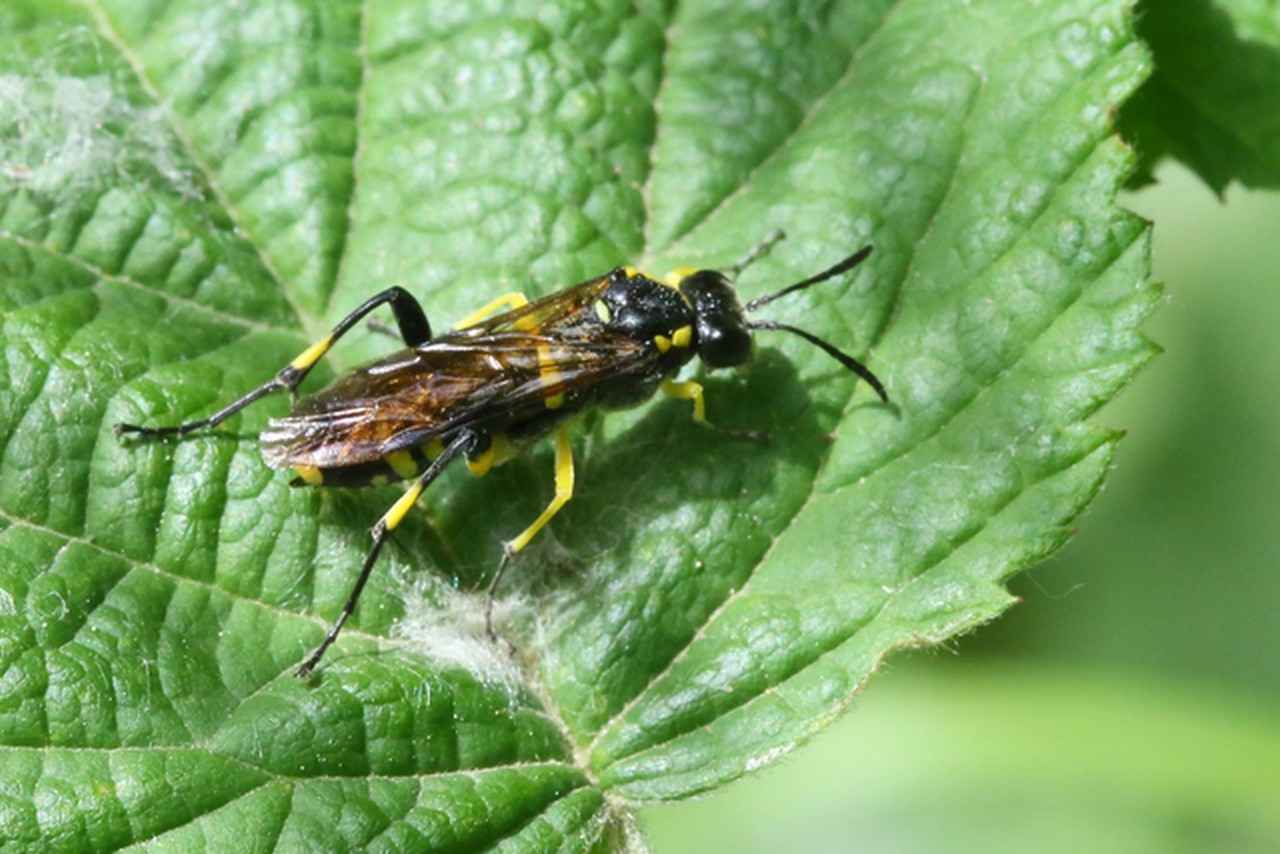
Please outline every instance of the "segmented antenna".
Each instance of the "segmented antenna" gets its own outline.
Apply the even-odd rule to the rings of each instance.
[[[866,259],[872,252],[872,245],[867,245],[854,254],[828,269],[811,277],[786,287],[774,293],[753,299],[746,304],[745,309],[750,312],[770,303],[779,298],[830,279],[856,267]]]
[[[879,379],[860,361],[819,337],[798,327],[772,320],[756,320],[748,323],[749,328],[756,330],[776,330],[789,332],[798,336],[817,347],[839,362],[842,366],[867,382],[885,403],[889,402],[887,391]],[[770,294],[751,300],[744,307],[749,313],[779,298],[831,279],[859,265],[871,254],[872,247],[867,245],[854,254],[822,272]]]

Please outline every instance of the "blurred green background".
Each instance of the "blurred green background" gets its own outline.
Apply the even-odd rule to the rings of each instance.
[[[1155,222],[1153,267],[1167,297],[1146,330],[1166,351],[1095,422],[1128,431],[1105,490],[1078,524],[1078,536],[1052,560],[1014,579],[1011,589],[1025,601],[996,622],[941,652],[909,653],[890,659],[848,715],[783,764],[702,800],[650,808],[641,815],[654,852],[1188,851],[1280,851],[1280,299],[1280,195],[1232,187],[1221,200],[1182,167],[1168,165],[1155,185],[1125,196],[1126,205]]]

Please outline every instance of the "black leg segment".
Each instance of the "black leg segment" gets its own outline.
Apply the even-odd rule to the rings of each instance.
[[[476,434],[467,432],[455,437],[390,510],[382,516],[372,529],[373,544],[364,561],[354,586],[341,612],[318,647],[303,663],[296,674],[298,678],[307,678],[336,639],[345,623],[354,611],[364,587],[368,580],[377,557],[384,543],[424,491],[454,458],[474,448],[478,441]]]
[[[325,355],[335,342],[365,316],[384,303],[390,304],[400,332],[406,346],[413,347],[431,340],[431,328],[420,303],[407,291],[397,286],[383,291],[368,300],[340,321],[329,334],[309,347],[270,380],[207,418],[164,427],[143,427],[131,424],[116,424],[115,434],[133,433],[149,436],[181,436],[198,429],[213,427],[260,399],[279,390],[286,389],[293,393],[317,362]]]
[[[407,347],[414,347],[431,340],[432,334],[428,320],[418,300],[407,291],[399,286],[393,286],[372,297],[347,316],[334,327],[330,337],[335,340],[347,331],[366,315],[384,303],[389,303],[396,321],[401,337]]]

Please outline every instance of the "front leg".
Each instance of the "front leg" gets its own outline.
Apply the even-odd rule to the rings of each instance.
[[[485,618],[486,632],[495,643],[499,638],[492,625],[492,613],[496,590],[512,557],[526,546],[533,538],[572,497],[574,490],[575,475],[568,423],[558,427],[555,436],[555,494],[551,501],[538,518],[513,540],[504,544],[503,555],[486,591]],[[514,651],[513,647],[508,643],[509,650]]]

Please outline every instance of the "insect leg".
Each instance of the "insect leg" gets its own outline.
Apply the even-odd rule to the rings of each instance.
[[[726,276],[732,280],[737,278],[744,270],[761,257],[768,253],[775,245],[787,237],[785,233],[781,228],[774,228],[762,240],[745,255],[728,268],[725,272]]]
[[[455,325],[454,329],[462,329],[473,325],[504,308],[509,311],[520,308],[528,304],[529,300],[524,294],[517,292],[511,292],[496,298],[465,317]]]
[[[430,340],[431,334],[429,323],[419,302],[407,291],[399,287],[392,287],[372,297],[340,321],[329,334],[306,349],[272,379],[208,417],[173,426],[157,427],[143,427],[131,424],[116,424],[115,434],[134,433],[151,436],[170,435],[181,436],[195,430],[215,426],[263,397],[283,389],[294,391],[318,361],[325,355],[335,342],[362,318],[384,303],[390,304],[405,345],[412,347]]]
[[[486,631],[493,641],[498,639],[492,625],[492,611],[495,592],[511,557],[526,546],[532,539],[571,498],[574,490],[574,466],[568,424],[563,424],[556,430],[555,445],[555,492],[554,497],[538,518],[513,540],[505,544],[502,559],[487,589],[485,612]]]
[[[688,400],[692,401],[694,406],[693,421],[700,423],[706,423],[706,419],[703,386],[695,381],[678,381],[668,378],[663,381],[661,389],[669,397]]]
[[[451,441],[413,484],[378,521],[372,529],[373,544],[366,556],[354,586],[341,612],[316,650],[303,662],[296,675],[300,678],[308,677],[337,637],[344,624],[354,611],[380,550],[385,542],[415,504],[424,491],[453,459],[475,445],[476,437],[473,433],[463,433]]]
[[[664,394],[673,398],[691,400],[694,406],[693,421],[728,437],[761,443],[768,441],[768,434],[760,431],[745,431],[722,427],[708,421],[706,417],[703,386],[695,381],[678,381],[668,378],[663,381],[661,388]]]

